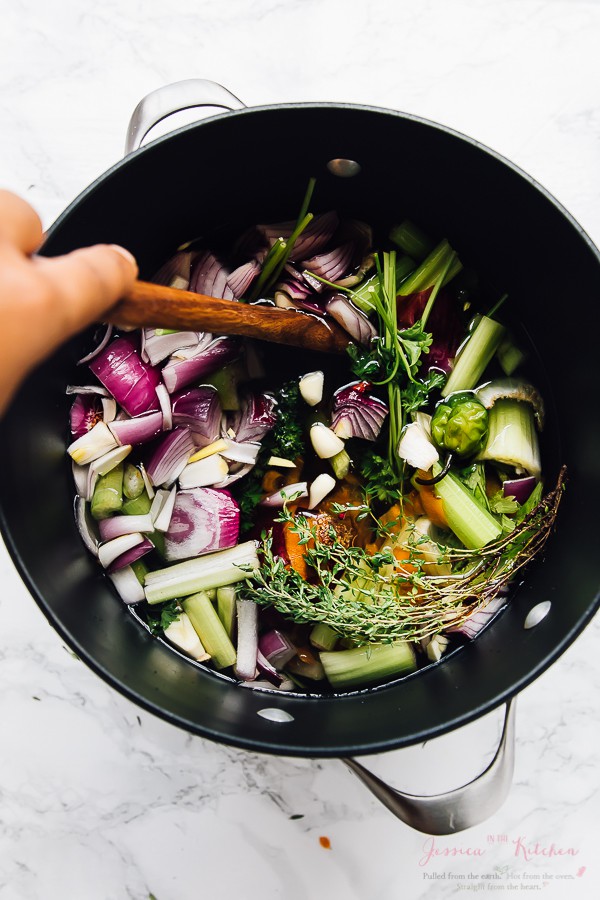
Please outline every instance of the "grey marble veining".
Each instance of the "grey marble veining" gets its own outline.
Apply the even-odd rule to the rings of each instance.
[[[540,894],[553,900],[589,900],[600,895],[600,874],[597,863],[600,622],[591,624],[561,659],[520,695],[517,722],[517,760],[513,789],[504,807],[486,823],[453,838],[428,839],[399,823],[368,794],[340,762],[269,757],[220,746],[189,735],[138,709],[103,683],[66,649],[27,593],[2,546],[0,558],[0,900],[186,900],[207,894],[244,900],[344,897],[348,900],[442,900],[462,894]],[[440,122],[477,138],[514,161],[547,187],[600,243],[600,4],[591,0],[437,0],[349,3],[330,0],[180,1],[175,9],[156,0],[92,3],[88,0],[54,0],[44,5],[28,0],[0,0],[0,183],[29,197],[48,225],[83,188],[120,157],[129,115],[140,97],[164,83],[200,76],[223,83],[249,104],[312,100],[348,101],[405,110]],[[371,758],[372,768],[403,790],[428,793],[459,785],[489,760],[499,735],[500,712],[426,745]],[[331,849],[322,848],[319,837],[329,837]]]

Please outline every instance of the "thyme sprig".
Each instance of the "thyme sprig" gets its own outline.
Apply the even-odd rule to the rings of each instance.
[[[274,552],[272,530],[263,534],[260,549],[263,565],[247,580],[246,595],[260,605],[273,607],[286,617],[300,624],[322,622],[359,644],[422,639],[459,625],[504,590],[517,572],[539,554],[552,530],[564,488],[566,471],[563,466],[555,487],[528,512],[510,533],[478,550],[468,550],[439,545],[439,562],[450,562],[452,567],[449,575],[427,575],[419,549],[421,539],[408,538],[403,546],[408,552],[408,561],[398,566],[390,550],[372,554],[359,547],[345,547],[331,535],[331,543],[319,538],[309,519],[284,507],[280,519],[297,533],[315,577],[307,581]]]

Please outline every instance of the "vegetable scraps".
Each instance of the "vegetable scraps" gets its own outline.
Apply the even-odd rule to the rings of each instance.
[[[553,528],[566,479],[563,468],[555,486],[544,492],[538,435],[544,420],[543,399],[521,370],[527,359],[497,315],[506,297],[468,323],[463,309],[484,304],[487,296],[464,286],[462,262],[446,238],[436,242],[407,219],[391,228],[388,239],[375,246],[371,226],[330,211],[315,215],[309,210],[316,184],[312,178],[295,220],[251,228],[228,248],[191,244],[179,249],[158,271],[154,280],[240,302],[263,302],[340,323],[352,338],[346,360],[316,359],[305,353],[280,352],[227,336],[150,329],[121,335],[108,331],[84,360],[97,384],[72,387],[70,454],[77,491],[76,520],[86,546],[107,572],[118,594],[151,633],[160,636],[195,662],[226,672],[248,687],[273,690],[342,689],[385,681],[438,661],[459,641],[475,637],[506,604],[511,581],[542,549]]]

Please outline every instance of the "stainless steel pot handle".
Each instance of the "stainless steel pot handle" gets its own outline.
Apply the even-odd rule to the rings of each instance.
[[[417,796],[398,791],[376,776],[353,758],[346,758],[342,760],[383,804],[396,816],[412,828],[429,835],[444,835],[456,833],[485,821],[501,806],[508,794],[512,781],[514,769],[515,727],[516,703],[514,699],[505,704],[505,715],[501,740],[494,758],[485,771],[463,787],[445,793],[429,796]]]
[[[204,79],[188,79],[164,86],[148,94],[139,102],[132,115],[129,123],[125,147],[125,156],[139,148],[145,137],[154,126],[172,114],[191,108],[210,106],[231,110],[244,108],[245,104],[220,84]]]

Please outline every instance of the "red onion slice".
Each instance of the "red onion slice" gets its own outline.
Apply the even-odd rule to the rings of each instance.
[[[219,337],[213,340],[212,335],[205,335],[202,341],[194,353],[179,353],[172,356],[162,371],[162,378],[167,389],[171,394],[215,371],[234,359],[239,355],[239,342],[231,337]]]
[[[90,368],[124,410],[131,416],[157,410],[159,406],[155,388],[160,382],[160,372],[144,362],[139,355],[135,339],[130,334],[116,339],[92,361]]]
[[[228,285],[235,299],[241,299],[246,293],[260,272],[261,267],[257,260],[253,259],[235,269],[228,277]]]
[[[109,574],[109,576],[122,600],[128,605],[131,605],[143,601],[145,598],[144,589],[130,565],[121,568]]]
[[[143,543],[145,539],[141,533],[134,533],[120,536],[100,545],[98,549],[98,557],[101,564],[104,568],[108,568],[118,558],[139,544]]]
[[[197,346],[204,334],[200,332],[190,332],[160,333],[160,330],[147,328],[142,330],[141,347],[141,355],[144,361],[156,366],[177,351]]]
[[[76,523],[81,537],[86,548],[96,557],[98,557],[98,548],[99,542],[94,525],[88,512],[88,508],[85,499],[79,496],[75,500],[75,513]]]
[[[260,637],[259,644],[259,650],[276,670],[282,670],[285,666],[296,654],[296,648],[290,640],[280,630],[274,629],[265,633]]]
[[[110,423],[109,427],[116,440],[121,444],[139,445],[150,441],[161,433],[163,425],[163,413],[159,411],[152,412],[132,418],[118,419]]]
[[[533,476],[526,476],[528,477],[504,481],[503,486],[503,493],[505,497],[513,497],[520,504],[525,503],[530,496],[538,482],[537,478]]]
[[[70,426],[71,434],[74,440],[82,436],[93,428],[96,423],[104,419],[103,413],[102,398],[92,394],[77,395],[70,409]]]
[[[224,434],[229,435],[233,432],[235,436],[235,440],[240,443],[259,441],[272,429],[275,424],[277,417],[276,409],[277,403],[273,395],[269,393],[254,394],[248,394],[243,397],[240,404],[240,410],[228,417]]]
[[[174,425],[184,425],[189,427],[195,446],[201,448],[205,447],[212,443],[219,437],[221,420],[221,408],[219,395],[215,387],[206,385],[185,390],[172,395],[172,413]]]
[[[347,331],[353,339],[363,346],[368,346],[377,335],[377,331],[366,315],[359,310],[342,294],[334,294],[327,302],[325,306],[326,312]]]
[[[113,329],[113,325],[109,324],[106,328],[104,335],[95,349],[77,361],[77,366],[89,362],[102,352],[108,343],[112,335]]]
[[[113,573],[131,564],[153,550],[155,546],[147,539],[144,540],[122,554],[115,559],[107,568],[108,574]]]
[[[211,251],[205,251],[193,262],[189,288],[190,291],[212,297],[233,300],[234,294],[228,283],[229,272]]]
[[[146,466],[147,475],[154,486],[164,485],[168,486],[176,480],[187,463],[194,450],[194,442],[190,430],[186,427],[177,427],[162,439],[152,455]]]
[[[308,497],[308,483],[305,481],[287,485],[280,490],[273,493],[262,500],[260,506],[279,508],[277,507],[283,507],[284,503],[290,501]]]
[[[507,604],[506,596],[496,596],[484,607],[475,611],[467,620],[460,625],[455,627],[447,628],[445,632],[450,633],[454,632],[463,634],[469,638],[473,638],[483,630],[500,610]]]
[[[176,287],[180,289],[188,289],[190,281],[191,266],[193,257],[197,255],[190,251],[180,251],[165,262],[152,278],[153,283]]]
[[[334,393],[331,428],[336,434],[344,439],[355,437],[371,441],[377,440],[384,421],[388,413],[388,407],[384,402],[370,393],[370,385],[366,382],[356,381],[339,389]]]
[[[236,546],[239,534],[239,507],[228,492],[211,488],[197,488],[178,492],[175,499],[174,507],[169,528],[165,535],[165,558],[169,561],[181,560]]]
[[[160,383],[156,388],[156,392],[159,402],[163,418],[163,423],[162,427],[164,431],[170,431],[173,425],[171,399],[164,384]]]
[[[124,534],[143,533],[151,533],[154,529],[153,521],[149,513],[145,515],[117,515],[101,520],[99,524],[100,539],[104,542],[109,541]]]
[[[350,241],[325,253],[303,260],[303,267],[311,274],[325,279],[329,281],[334,282],[342,278],[348,274],[355,254],[354,246]]]

